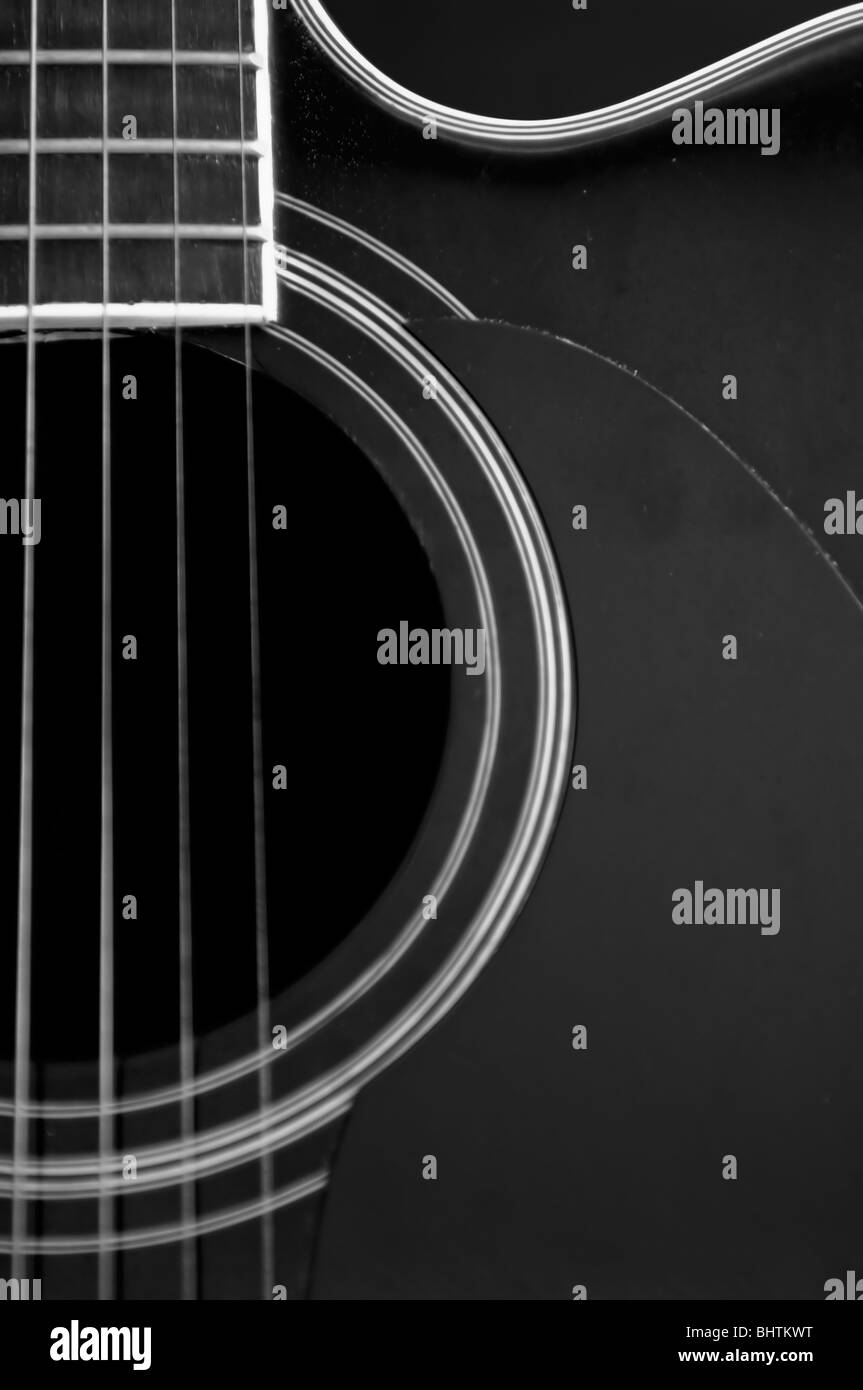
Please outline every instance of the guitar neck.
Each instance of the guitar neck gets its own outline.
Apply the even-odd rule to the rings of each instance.
[[[82,326],[107,322],[119,326],[259,322],[275,315],[267,0],[97,0],[4,0],[0,24],[0,328]]]

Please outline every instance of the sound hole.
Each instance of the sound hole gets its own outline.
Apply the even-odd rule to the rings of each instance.
[[[438,591],[420,542],[395,499],[355,444],[320,413],[277,382],[254,379],[254,453],[260,616],[263,774],[270,993],[273,997],[317,966],[345,939],[391,878],[417,831],[439,768],[448,712],[448,673],[443,667],[382,667],[377,661],[377,631],[406,619],[427,629],[445,624]],[[37,351],[37,495],[41,502],[41,539],[35,551],[35,820],[33,934],[33,1056],[36,1061],[91,1061],[98,1056],[100,825],[101,440],[102,414],[99,342],[45,343]],[[114,872],[116,1051],[121,1058],[176,1044],[179,1030],[178,645],[173,342],[129,337],[112,346]],[[192,964],[195,1032],[200,1036],[254,1009],[257,996],[251,656],[245,369],[197,347],[183,354]],[[13,1057],[23,545],[14,534],[0,535],[5,677],[0,692],[5,748],[0,817],[5,872],[0,878],[0,1033],[4,1058]],[[1,356],[6,404],[0,490],[4,499],[24,497],[24,349],[6,345]]]

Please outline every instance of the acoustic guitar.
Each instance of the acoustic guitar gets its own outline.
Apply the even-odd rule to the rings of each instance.
[[[0,266],[4,778],[0,782],[0,1174],[5,1297],[54,1299],[541,1298],[815,1298],[857,1260],[861,949],[856,921],[863,568],[856,529],[859,178],[863,6],[763,5],[601,4],[363,6],[312,0],[7,0],[0,21]]]

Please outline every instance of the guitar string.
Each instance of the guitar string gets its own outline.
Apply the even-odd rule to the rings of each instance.
[[[102,297],[101,371],[102,413],[101,469],[102,473],[102,576],[101,683],[101,807],[99,981],[99,1098],[98,1145],[102,1179],[98,1204],[100,1247],[98,1259],[98,1299],[104,1301],[116,1298],[116,1259],[111,1243],[116,1204],[108,1184],[115,1145],[115,1122],[111,1108],[114,1097],[114,868],[113,723],[112,466],[111,443],[111,344],[109,318],[110,288],[110,197],[109,120],[108,0],[102,0]]]
[[[184,428],[182,365],[183,336],[180,321],[182,274],[179,231],[180,180],[178,147],[179,129],[177,63],[177,0],[171,0],[171,56],[172,102],[174,298],[176,309],[174,340],[176,539],[177,569],[176,594],[177,612],[178,820],[179,944],[179,1028],[180,1122],[182,1143],[190,1149],[195,1135],[195,1105],[192,1089],[195,1063],[192,964],[192,926],[189,764],[189,740]],[[181,1299],[194,1300],[197,1295],[198,1276],[197,1237],[189,1235],[181,1244]],[[180,1188],[181,1226],[191,1231],[195,1221],[195,1183],[185,1180]]]
[[[108,0],[103,0],[102,85],[103,127],[102,150],[102,620],[99,1079],[99,1151],[102,1174],[114,1151],[114,1072],[113,809],[112,588],[110,345],[110,247],[108,229],[110,202],[109,119]],[[27,1235],[27,1207],[20,1180],[29,1144],[32,929],[33,715],[34,581],[33,547],[25,547],[24,617],[23,623],[18,930],[16,973],[16,1012],[13,1218],[12,1223],[13,1273],[25,1273],[28,1259],[20,1248]],[[178,764],[180,789],[180,1019],[181,1125],[185,1142],[194,1130],[193,1102],[187,1092],[193,1076],[189,854],[185,516],[183,446],[182,332],[178,315],[175,327],[178,673]],[[259,1046],[268,1042],[268,971],[263,824],[258,593],[250,324],[244,324],[249,539],[255,826],[255,883]],[[35,497],[36,283],[36,158],[38,0],[31,0],[31,62],[29,178],[26,445],[26,496]],[[106,1300],[116,1296],[116,1265],[113,1250],[114,1201],[107,1189],[99,1195],[98,1297]],[[175,303],[179,303],[180,279],[176,0],[172,0],[172,45]],[[242,11],[238,0],[238,13],[244,302],[249,304],[249,288]],[[273,1263],[272,1214],[264,1218],[262,1275],[266,1297],[271,1294]],[[197,1251],[192,1241],[183,1246],[183,1297],[194,1297]],[[267,1154],[262,1159],[262,1188],[265,1201],[272,1192],[272,1160]],[[194,1224],[194,1192],[184,1185],[184,1226]],[[263,1111],[269,1100],[269,1071],[265,1066],[260,1072],[259,1103]]]
[[[251,326],[247,319],[244,328],[245,418],[247,473],[250,627],[250,662],[252,717],[252,763],[254,830],[254,888],[256,957],[257,1041],[262,1056],[269,1045],[269,967],[263,779],[263,748],[258,557],[257,552],[256,485],[252,368],[251,363]],[[237,0],[241,192],[243,228],[243,303],[250,304],[250,294],[246,144],[246,114],[243,54],[243,0]],[[261,1220],[261,1286],[263,1299],[271,1300],[275,1276],[275,1240],[274,1215],[269,1203],[274,1187],[273,1156],[267,1151],[260,1158],[261,1197],[267,1205]],[[268,1064],[258,1069],[258,1104],[262,1119],[271,1103],[271,1076]],[[255,82],[262,80],[257,72]]]
[[[24,578],[22,640],[21,744],[19,794],[19,831],[16,977],[13,1150],[13,1188],[11,1229],[12,1277],[26,1278],[28,1261],[22,1247],[28,1232],[27,1198],[22,1189],[24,1165],[29,1156],[30,1121],[26,1110],[30,1097],[33,858],[33,770],[35,545],[24,548]],[[36,297],[36,246],[35,227],[37,215],[38,0],[31,0],[28,190],[28,209],[25,446],[25,498],[36,499],[36,342],[34,320]]]

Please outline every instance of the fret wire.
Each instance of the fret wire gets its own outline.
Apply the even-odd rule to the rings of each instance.
[[[39,49],[36,56],[38,65],[79,65],[102,66],[102,49]],[[108,52],[109,65],[172,66],[171,50],[114,49]],[[225,52],[187,51],[177,55],[177,66],[237,66],[238,60],[236,53]],[[28,66],[31,61],[31,52],[25,49],[0,50],[0,66]],[[266,57],[256,52],[247,52],[242,55],[241,63],[244,68],[260,69],[266,65]]]
[[[184,137],[176,140],[177,153],[210,154],[240,154],[244,152],[250,157],[261,158],[266,152],[260,142],[237,139],[197,139]],[[103,143],[98,135],[80,138],[68,137],[39,138],[35,142],[36,153],[83,153],[102,154]],[[140,138],[134,141],[120,138],[108,140],[108,151],[113,154],[135,155],[141,153],[154,153],[173,154],[175,147],[171,138]],[[0,154],[28,154],[32,143],[26,139],[0,139]]]
[[[264,243],[269,239],[267,231],[260,225],[245,227],[238,224],[178,224],[176,231],[171,224],[146,224],[122,223],[108,225],[107,232],[110,240],[173,240],[176,235],[181,240],[239,241],[246,236],[251,242]],[[41,223],[34,226],[33,233],[37,241],[101,239],[106,229],[101,223],[62,224]],[[0,241],[15,241],[26,240],[30,234],[27,224],[12,224],[6,227],[0,226]]]

